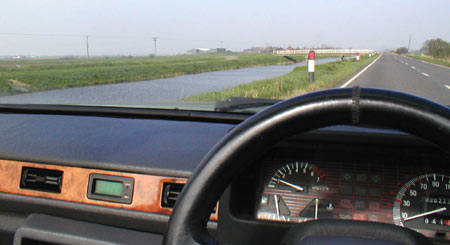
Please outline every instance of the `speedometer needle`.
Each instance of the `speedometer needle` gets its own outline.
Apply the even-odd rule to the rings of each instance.
[[[439,213],[447,210],[446,207],[442,207],[442,208],[437,209],[426,212],[412,216],[404,219],[404,221],[407,221],[422,217],[432,214],[437,213]]]
[[[304,191],[304,188],[303,188],[299,186],[285,181],[280,179],[279,182],[295,189],[299,191]]]

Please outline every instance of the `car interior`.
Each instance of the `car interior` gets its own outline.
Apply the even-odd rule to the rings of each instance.
[[[51,105],[0,105],[0,244],[281,244],[448,244],[450,236],[450,196],[447,191],[450,187],[450,109],[432,101],[398,91],[355,87],[314,92],[276,103],[255,114],[101,106]]]

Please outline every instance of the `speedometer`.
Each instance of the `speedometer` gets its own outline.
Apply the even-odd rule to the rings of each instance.
[[[441,231],[450,231],[450,177],[446,175],[433,173],[431,174],[425,174],[414,178],[405,183],[397,194],[393,206],[393,218],[396,225],[403,226],[414,229],[425,229]]]

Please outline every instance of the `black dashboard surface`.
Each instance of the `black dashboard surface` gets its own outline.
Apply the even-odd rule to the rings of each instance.
[[[186,121],[147,119],[114,118],[87,116],[56,115],[0,114],[0,157],[19,160],[34,160],[79,166],[121,170],[131,172],[140,172],[183,177],[187,178],[210,148],[234,126],[233,124],[213,123]]]

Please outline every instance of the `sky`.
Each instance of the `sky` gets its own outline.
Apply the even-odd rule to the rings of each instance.
[[[156,1],[149,0],[2,0],[0,11],[0,56],[13,55],[86,55],[86,35],[89,35],[89,51],[91,55],[147,55],[155,52],[152,37],[159,37],[157,44],[157,53],[170,55],[181,54],[192,48],[216,48],[222,46],[233,51],[240,51],[253,46],[306,47],[319,46],[323,44],[344,48],[367,48],[381,51],[406,46],[411,35],[411,49],[419,49],[425,40],[439,37],[450,42],[450,0],[389,0],[304,0],[250,1],[234,0],[220,1],[194,0],[189,1],[169,0]]]

